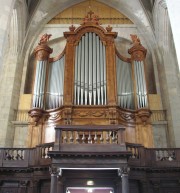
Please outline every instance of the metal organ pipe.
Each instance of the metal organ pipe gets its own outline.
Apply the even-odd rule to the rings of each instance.
[[[80,41],[76,47],[75,62],[75,71],[74,100],[74,104],[77,105],[106,105],[106,74],[105,51],[105,47],[101,41],[99,37],[99,36],[92,32],[89,32],[82,36]]]
[[[35,78],[34,88],[33,103],[33,107],[38,108],[43,108],[44,100],[44,94],[45,84],[46,70],[47,62],[46,60],[44,61],[37,61],[37,66]]]
[[[118,105],[122,108],[130,109],[134,109],[134,105],[133,88],[132,72],[132,68],[131,63],[129,63],[122,61],[117,55],[116,58],[116,64],[117,82],[117,87],[118,101]]]
[[[135,76],[136,88],[137,104],[138,108],[143,108],[148,106],[147,97],[147,92],[145,76],[144,69],[144,65],[143,61],[134,61]]]
[[[96,69],[97,71],[96,67],[97,65],[96,61],[97,63],[96,56],[97,58],[96,51],[96,47],[97,49],[96,42],[96,35],[97,34],[93,33],[93,62],[92,66],[93,70],[93,103],[94,105],[98,104],[96,102],[97,98],[96,95],[97,91],[96,93],[97,89],[96,85],[97,87],[97,82]]]
[[[46,109],[52,109],[61,107],[63,104],[63,99],[64,81],[64,63],[65,55],[58,60],[49,64],[49,68],[48,83],[46,95]]]

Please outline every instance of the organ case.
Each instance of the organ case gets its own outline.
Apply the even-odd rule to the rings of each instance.
[[[131,35],[133,43],[132,49],[127,50],[132,57],[128,58],[123,57],[116,49],[114,41],[118,34],[112,31],[110,26],[103,28],[99,23],[98,17],[90,12],[85,18],[81,26],[77,28],[70,25],[69,32],[64,32],[64,35],[67,40],[66,46],[62,54],[55,58],[49,58],[49,54],[53,51],[48,46],[48,34],[45,34],[45,38],[41,40],[35,51],[37,60],[33,94],[32,109],[28,112],[32,119],[30,127],[41,127],[41,135],[39,143],[48,142],[54,140],[47,141],[48,135],[46,131],[51,132],[54,126],[70,124],[75,125],[109,125],[113,124],[122,125],[126,128],[126,142],[140,143],[148,147],[153,147],[152,129],[150,121],[150,117],[151,113],[148,106],[148,98],[146,77],[145,68],[145,62],[146,50],[141,44],[139,38],[135,35]]]

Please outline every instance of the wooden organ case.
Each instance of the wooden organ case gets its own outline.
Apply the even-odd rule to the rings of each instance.
[[[148,106],[148,98],[146,76],[146,67],[145,62],[146,50],[141,44],[139,38],[135,35],[131,35],[133,45],[127,52],[132,56],[129,58],[123,57],[116,49],[114,40],[118,34],[112,31],[112,27],[109,26],[104,29],[99,23],[98,16],[90,12],[85,18],[80,27],[76,28],[72,25],[67,32],[63,32],[67,42],[64,50],[60,55],[55,58],[49,58],[53,50],[47,44],[50,35],[46,34],[44,35],[35,50],[36,60],[36,65],[32,108],[29,112],[31,119],[31,123],[29,127],[32,131],[35,127],[37,132],[31,133],[31,138],[37,138],[36,142],[29,144],[32,146],[42,143],[52,142],[54,140],[48,138],[50,133],[54,133],[54,127],[60,125],[122,125],[125,129],[125,134],[126,142],[142,144],[146,147],[153,147],[152,127],[150,120],[151,113]]]

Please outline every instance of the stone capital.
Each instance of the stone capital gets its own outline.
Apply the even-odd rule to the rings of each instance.
[[[122,167],[118,169],[118,176],[124,177],[122,176],[128,176],[129,172],[130,172],[130,168],[126,166],[124,167]]]

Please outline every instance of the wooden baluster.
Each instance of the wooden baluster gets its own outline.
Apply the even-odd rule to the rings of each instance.
[[[73,143],[74,140],[73,135],[73,131],[70,131],[70,143]]]
[[[116,143],[117,141],[116,142],[117,138],[115,136],[115,131],[113,131],[112,134],[112,143]]]
[[[45,147],[45,159],[49,158],[48,157],[48,154],[47,156],[49,147]]]
[[[19,160],[19,152],[18,154],[19,150],[17,148],[16,153],[15,159],[18,160]]]
[[[24,160],[24,151],[25,150],[21,149],[21,153],[20,154],[21,160]]]
[[[78,143],[80,143],[79,132],[77,130],[76,135],[76,143],[80,144]]]
[[[88,143],[92,143],[92,141],[91,132],[89,130],[88,142]]]
[[[42,156],[40,157],[45,158],[45,148],[41,147],[43,148],[41,148]]]
[[[97,132],[95,130],[94,142],[96,144],[98,139],[97,136]]]
[[[85,143],[86,138],[85,137],[85,133],[83,131],[82,142],[83,143]]]
[[[106,143],[109,143],[110,141],[110,135],[108,134],[110,134],[108,130],[106,133]]]
[[[102,144],[104,140],[103,136],[103,132],[101,134],[100,141]]]
[[[63,140],[64,143],[67,143],[68,139],[67,141],[67,131],[63,132],[65,133]]]
[[[11,152],[10,157],[11,155],[11,160],[14,160],[14,150],[10,150]]]
[[[133,159],[136,158],[135,151],[134,147],[131,147],[132,157]]]

